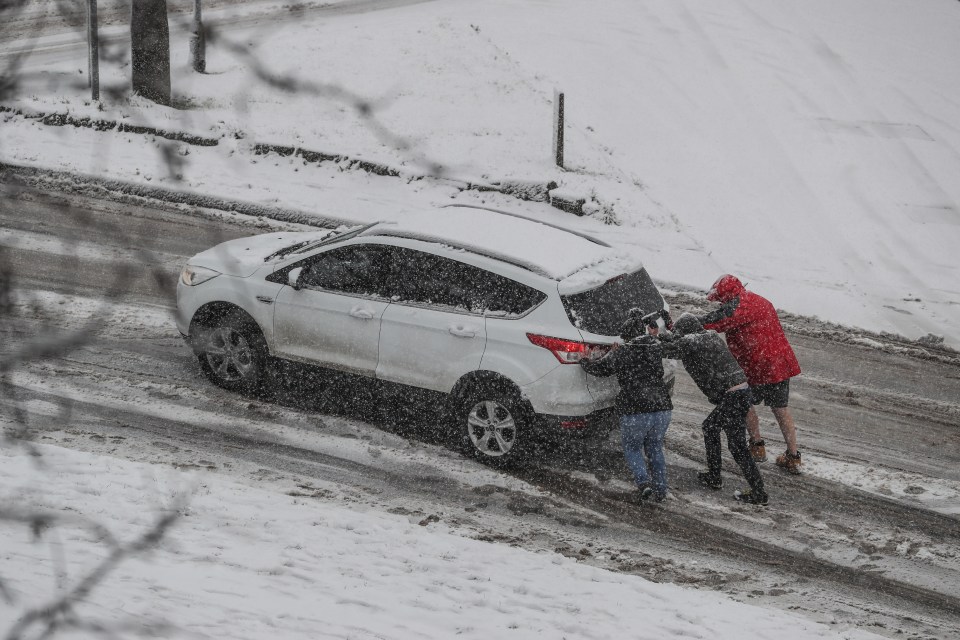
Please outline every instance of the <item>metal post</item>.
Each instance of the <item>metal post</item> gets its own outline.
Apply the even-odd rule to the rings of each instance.
[[[564,160],[564,93],[558,90],[554,90],[553,136],[553,149],[556,165],[562,168]]]
[[[194,12],[190,46],[192,57],[192,65],[194,70],[199,73],[205,73],[205,36],[202,23],[201,4],[201,0],[194,0]]]
[[[93,101],[99,101],[99,44],[98,33],[97,0],[88,0],[87,22],[88,32],[88,71],[89,85],[91,89],[91,97]]]

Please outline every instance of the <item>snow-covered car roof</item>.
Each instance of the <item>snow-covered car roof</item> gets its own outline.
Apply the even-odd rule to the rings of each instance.
[[[594,287],[617,275],[642,268],[640,261],[614,249],[605,243],[583,234],[516,214],[481,208],[460,206],[407,214],[400,220],[380,223],[366,231],[362,235],[383,235],[404,237],[446,244],[476,252],[523,266],[546,277],[561,282],[561,293],[573,293]]]

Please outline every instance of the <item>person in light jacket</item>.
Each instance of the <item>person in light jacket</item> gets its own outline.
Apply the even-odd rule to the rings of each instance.
[[[581,360],[580,364],[588,374],[596,376],[616,376],[621,387],[616,400],[616,408],[620,415],[621,438],[625,459],[640,490],[638,497],[642,500],[662,501],[669,494],[663,448],[664,438],[670,423],[673,407],[669,390],[664,380],[661,344],[657,338],[646,334],[646,327],[641,317],[633,314],[619,330],[624,343],[616,346],[600,358]]]
[[[708,470],[697,475],[701,484],[713,489],[722,489],[721,464],[721,432],[726,434],[728,449],[750,486],[748,491],[736,491],[734,497],[743,503],[767,505],[768,498],[761,475],[747,445],[745,418],[750,407],[752,398],[745,374],[718,333],[705,330],[697,317],[685,312],[674,324],[672,333],[667,332],[658,336],[662,343],[663,357],[679,359],[697,386],[715,407],[702,424]]]

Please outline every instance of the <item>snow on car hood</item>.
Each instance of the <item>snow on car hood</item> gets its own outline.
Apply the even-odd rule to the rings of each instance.
[[[616,276],[634,272],[644,267],[636,255],[624,252],[617,252],[608,254],[599,260],[579,270],[560,280],[558,284],[558,290],[561,295],[569,295],[578,293],[598,287]]]
[[[248,277],[265,264],[265,258],[277,251],[299,243],[319,241],[332,236],[337,232],[333,230],[322,230],[314,232],[293,232],[269,233],[226,241],[196,255],[189,260],[189,264],[209,268],[222,273],[239,277]]]

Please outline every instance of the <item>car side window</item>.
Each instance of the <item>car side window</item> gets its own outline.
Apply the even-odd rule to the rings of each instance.
[[[405,248],[397,248],[393,255],[390,279],[393,284],[391,291],[395,301],[450,307],[459,311],[480,314],[522,314],[543,300],[546,295],[522,284],[480,268],[441,256]]]
[[[521,315],[542,302],[547,296],[542,292],[507,278],[488,272],[483,272],[489,277],[487,281],[485,298],[486,302],[486,312],[490,315]]]
[[[459,287],[453,284],[452,262],[424,252],[403,248],[396,248],[392,255],[390,279],[392,283],[391,289],[394,301],[434,305],[453,306],[466,306],[467,303]]]
[[[388,297],[386,271],[390,247],[374,244],[360,244],[340,248],[325,252],[314,257],[306,264],[300,278],[300,285],[305,287],[352,294]]]

